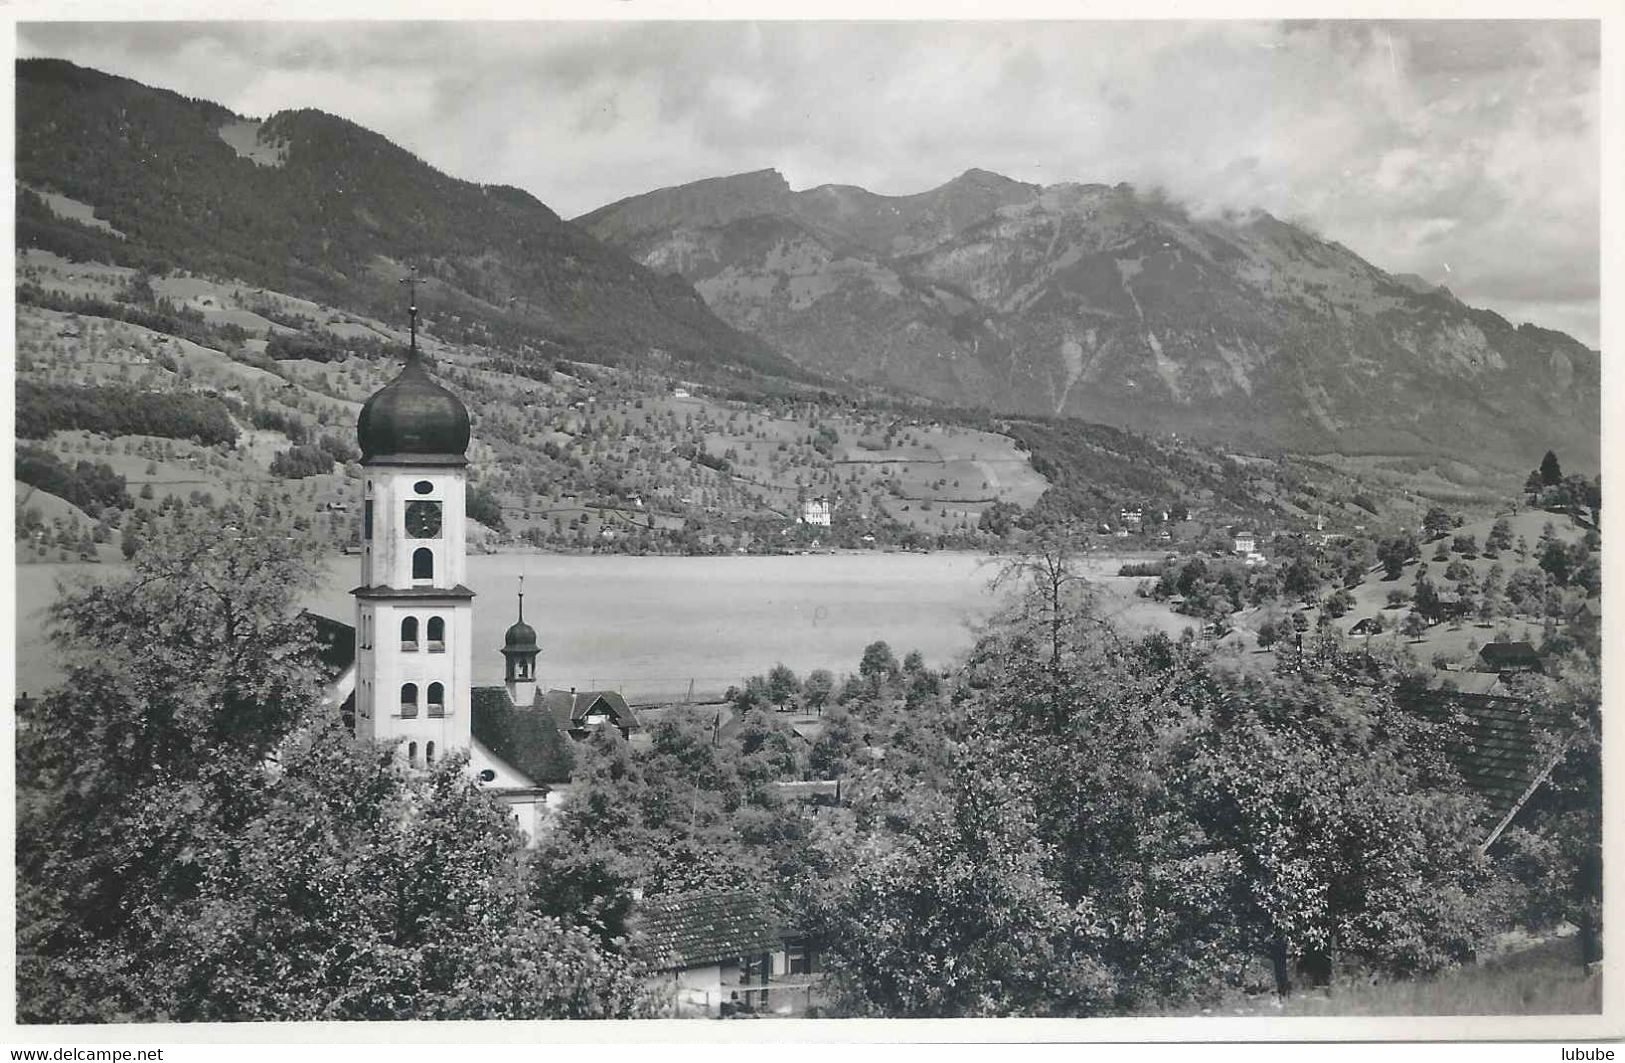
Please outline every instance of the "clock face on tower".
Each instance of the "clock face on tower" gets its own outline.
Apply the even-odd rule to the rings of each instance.
[[[436,501],[413,500],[408,503],[405,510],[405,529],[409,537],[420,539],[432,539],[440,537],[442,524],[441,503]]]

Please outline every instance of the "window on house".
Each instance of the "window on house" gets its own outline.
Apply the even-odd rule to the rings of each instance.
[[[811,958],[804,943],[787,943],[786,950],[787,973],[793,975],[809,975],[813,973]]]
[[[434,763],[435,751],[435,743],[431,741],[426,744],[425,751],[425,765],[431,765]]]
[[[425,547],[421,547],[414,551],[412,559],[412,579],[417,580],[432,580],[434,576],[434,556],[432,550]]]
[[[418,713],[418,686],[413,683],[405,683],[401,689],[401,717],[406,718],[415,718]]]
[[[408,652],[418,651],[419,623],[416,617],[408,616],[401,621],[401,636],[402,650]]]
[[[429,717],[444,717],[444,685],[437,682],[429,685],[427,692],[427,713]]]
[[[409,765],[413,766],[417,766],[417,744],[415,741],[408,744],[407,757]]]
[[[445,648],[445,622],[441,616],[430,617],[427,623],[427,648],[429,652],[443,652]]]

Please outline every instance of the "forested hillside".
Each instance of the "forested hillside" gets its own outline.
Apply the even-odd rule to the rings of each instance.
[[[609,362],[670,356],[795,372],[762,343],[719,322],[685,281],[648,270],[590,237],[520,189],[472,184],[445,176],[382,137],[345,120],[314,110],[280,113],[259,124],[220,107],[56,60],[27,60],[17,63],[17,179],[88,204],[105,224],[97,228],[59,215],[32,191],[20,195],[17,244],[163,272],[176,268],[243,281],[339,305],[391,314],[399,299],[396,284],[411,265],[426,279],[420,297],[427,319],[448,336]],[[255,151],[239,151],[221,132],[245,128]]]

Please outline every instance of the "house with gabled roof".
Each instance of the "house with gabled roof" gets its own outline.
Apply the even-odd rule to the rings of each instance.
[[[1542,672],[1542,662],[1540,654],[1532,644],[1526,641],[1486,643],[1479,651],[1479,670],[1498,673],[1523,672]]]
[[[649,984],[661,995],[671,1015],[686,1017],[721,1016],[732,1014],[803,1014],[815,1001],[818,978],[816,953],[801,936],[785,927],[767,897],[753,891],[697,891],[642,900],[634,910],[632,925],[634,955]]]

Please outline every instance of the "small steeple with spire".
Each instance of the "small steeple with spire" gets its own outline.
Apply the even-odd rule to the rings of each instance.
[[[536,690],[536,661],[539,651],[535,630],[524,622],[523,601],[523,574],[519,576],[518,603],[518,619],[506,632],[502,652],[505,659],[505,680],[511,700],[517,706],[528,706],[533,703]]]

